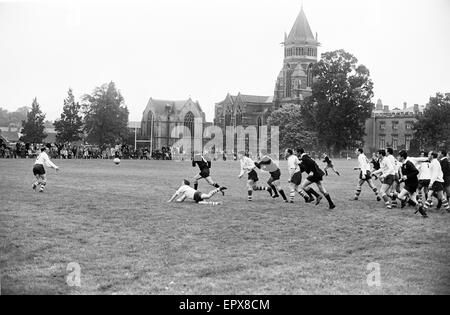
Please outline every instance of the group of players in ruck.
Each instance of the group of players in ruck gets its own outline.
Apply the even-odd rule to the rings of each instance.
[[[376,196],[377,201],[383,201],[388,209],[399,206],[403,208],[407,205],[414,207],[424,218],[428,218],[426,210],[433,206],[433,198],[437,199],[437,208],[442,208],[450,212],[449,204],[450,190],[450,162],[445,150],[434,152],[422,152],[419,158],[408,157],[407,151],[400,151],[396,159],[392,148],[386,150],[381,150],[369,161],[362,149],[356,149],[359,166],[354,168],[359,171],[359,179],[355,195],[352,200],[359,200],[364,183],[367,183]],[[288,197],[283,189],[280,181],[281,171],[277,163],[268,155],[266,150],[261,150],[261,158],[257,161],[252,160],[245,152],[239,152],[238,157],[240,161],[241,171],[238,177],[242,178],[247,172],[247,187],[248,201],[252,201],[254,191],[266,191],[271,198],[281,198],[287,203],[294,203],[295,194],[299,194],[307,204],[314,202],[317,206],[325,196],[330,210],[336,207],[323,184],[323,176],[328,175],[327,170],[331,169],[340,177],[328,156],[323,156],[326,167],[324,172],[313,159],[301,148],[295,151],[291,149],[285,149],[285,155],[288,165],[290,192]],[[220,191],[223,195],[227,188],[219,185],[210,177],[211,162],[197,151],[192,162],[193,167],[199,166],[200,172],[193,180],[193,189],[189,180],[183,180],[182,184],[169,201],[181,202],[188,198],[200,204],[220,205],[222,202],[210,202],[210,198]],[[206,194],[198,192],[198,182],[201,178],[216,189]],[[268,172],[270,176],[266,186],[258,186],[258,169]],[[375,183],[379,179],[382,187],[378,190]],[[313,183],[317,186],[320,194],[312,187]],[[302,173],[306,173],[306,177],[302,182]]]
[[[294,203],[294,199],[297,192],[308,204],[314,202],[317,206],[323,198],[323,197],[317,193],[311,185],[316,184],[321,194],[328,200],[330,210],[336,207],[322,182],[325,173],[310,156],[306,154],[304,149],[299,149],[295,155],[292,149],[285,150],[285,156],[288,162],[288,169],[290,176],[290,193],[288,199],[283,189],[280,181],[281,175],[281,171],[278,165],[268,154],[266,150],[261,150],[261,157],[258,162],[254,161],[243,152],[239,152],[238,156],[241,166],[240,179],[246,173],[248,174],[247,189],[248,197],[248,201],[253,201],[253,191],[265,191],[273,198],[278,198],[281,196],[286,203]],[[211,162],[206,159],[203,155],[196,153],[193,160],[192,165],[199,167],[200,173],[193,180],[193,184],[194,188],[190,187],[190,182],[186,179],[168,202],[175,201],[182,202],[187,198],[201,204],[217,205],[222,203],[206,201],[219,192],[223,193],[227,188],[220,185],[213,181],[210,175]],[[197,191],[199,179],[204,179],[216,189],[206,194]],[[258,169],[268,172],[271,178],[267,181],[268,186],[258,186],[259,179],[257,172]],[[302,182],[302,173],[305,172],[309,176]],[[334,169],[330,159],[327,166]]]

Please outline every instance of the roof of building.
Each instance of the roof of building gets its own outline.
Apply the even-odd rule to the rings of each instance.
[[[243,102],[248,103],[272,103],[273,101],[273,96],[263,96],[249,95],[239,94]]]
[[[18,142],[20,137],[18,132],[5,131],[1,130],[0,133],[0,134],[2,137],[3,138],[9,142]]]
[[[192,102],[196,104],[200,109],[201,111],[201,108],[198,102],[195,102],[190,98],[186,100],[161,100],[150,98],[148,105],[151,105],[154,112],[158,114],[161,114],[166,113],[169,109],[172,111],[176,112],[180,112],[183,108],[188,102]]]
[[[317,42],[313,34],[306,16],[302,6],[301,10],[287,38],[286,43],[307,42]]]

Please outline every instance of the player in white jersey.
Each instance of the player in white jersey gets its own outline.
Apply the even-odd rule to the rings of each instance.
[[[305,199],[305,203],[309,203],[314,200],[313,193],[316,195],[316,205],[319,204],[322,197],[316,193],[312,187],[305,191],[301,188],[302,176],[302,171],[300,167],[300,161],[294,153],[292,149],[286,149],[285,153],[285,157],[288,163],[289,180],[290,188],[290,198],[289,202],[294,204],[294,200],[296,192]],[[308,195],[306,197],[305,193]]]
[[[368,185],[376,195],[377,201],[381,201],[381,197],[379,196],[378,191],[374,184],[372,180],[371,173],[371,168],[370,163],[363,151],[364,150],[360,148],[355,151],[358,156],[358,161],[359,167],[354,169],[356,170],[360,170],[359,180],[355,196],[353,200],[358,200],[360,195],[361,195],[362,190],[362,186],[366,181]]]
[[[397,204],[396,197],[400,192],[400,174],[401,164],[394,156],[394,151],[391,147],[386,150],[386,156],[391,162],[394,166],[395,172],[394,177],[394,181],[391,187],[390,192],[389,194],[392,200],[392,206],[397,208]]]
[[[33,173],[37,180],[37,181],[33,183],[32,187],[35,192],[38,187],[39,187],[39,192],[43,193],[47,182],[46,178],[46,174],[44,166],[50,167],[58,171],[59,167],[54,164],[50,159],[47,153],[48,149],[48,147],[44,146],[46,147],[41,148],[41,152],[37,158],[33,167]]]
[[[248,175],[247,187],[248,197],[248,201],[252,201],[253,191],[268,191],[271,197],[272,195],[272,189],[269,187],[258,186],[257,183],[259,180],[258,175],[256,171],[256,166],[253,160],[246,155],[244,151],[238,152],[238,157],[240,161],[241,169],[239,176],[238,174],[239,179],[243,177],[246,172]]]
[[[429,187],[428,201],[425,204],[425,208],[430,208],[432,205],[432,197],[435,192],[437,195],[438,201],[441,201],[442,207],[449,212],[450,208],[449,204],[444,194],[444,176],[440,162],[438,160],[438,153],[432,151],[429,153],[430,165],[431,177]]]
[[[222,192],[228,188],[224,187],[220,187],[213,190],[206,194],[200,192],[191,187],[190,186],[190,182],[186,180],[183,180],[182,184],[179,188],[170,199],[169,203],[176,199],[176,202],[182,202],[186,199],[190,199],[199,204],[206,205],[219,205],[223,203],[217,202],[206,201],[219,192]]]
[[[388,209],[392,209],[391,202],[388,194],[394,182],[394,177],[396,173],[395,167],[391,161],[391,160],[387,158],[385,150],[378,150],[378,156],[380,160],[380,169],[372,173],[372,175],[380,176],[379,177],[382,182],[382,185],[380,189],[381,196],[385,203]]]
[[[428,189],[430,182],[431,177],[430,166],[430,162],[427,154],[424,150],[419,158],[409,158],[414,164],[419,171],[418,180],[419,178],[419,184],[417,190],[418,195],[417,196],[417,200],[419,205],[423,206],[427,198],[428,194]]]

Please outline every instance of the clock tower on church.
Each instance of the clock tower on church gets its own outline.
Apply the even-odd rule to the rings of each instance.
[[[284,58],[283,67],[279,74],[276,83],[274,95],[274,103],[275,109],[279,108],[288,103],[301,104],[304,99],[312,94],[311,86],[313,81],[312,68],[317,61],[318,49],[319,45],[317,33],[315,37],[312,32],[302,6],[301,10],[289,34],[285,34],[285,38],[283,43],[284,49]]]

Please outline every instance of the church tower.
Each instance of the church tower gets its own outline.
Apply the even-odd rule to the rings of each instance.
[[[285,38],[283,43],[284,49],[284,60],[283,67],[277,79],[274,94],[274,105],[276,109],[288,103],[301,104],[305,97],[310,96],[312,92],[311,88],[313,80],[312,71],[312,67],[317,61],[317,53],[319,45],[317,33],[315,37],[312,32],[302,6],[301,10],[288,36],[285,33]]]

